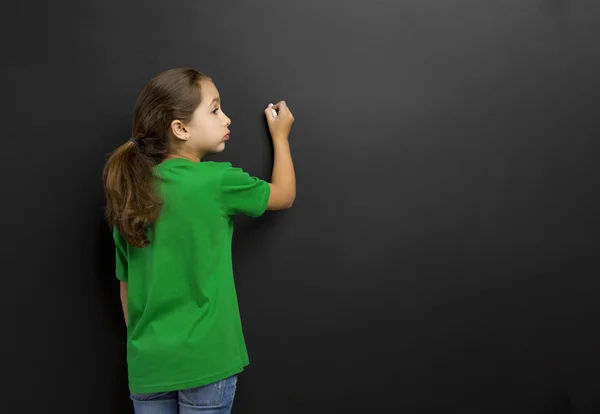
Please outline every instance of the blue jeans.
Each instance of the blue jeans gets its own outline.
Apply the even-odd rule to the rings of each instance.
[[[237,385],[237,374],[230,377],[201,387],[176,391],[141,394],[131,393],[130,396],[133,402],[135,414],[192,414],[196,413],[209,414],[230,414],[234,398]]]

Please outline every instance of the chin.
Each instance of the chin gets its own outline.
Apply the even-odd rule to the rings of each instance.
[[[207,154],[216,154],[224,151],[225,149],[225,142],[222,142],[215,147],[209,148],[211,149],[206,149],[205,152]]]

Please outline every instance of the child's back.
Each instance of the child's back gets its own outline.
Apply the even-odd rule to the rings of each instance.
[[[128,349],[128,362],[130,369],[130,386],[133,392],[149,392],[171,390],[206,384],[238,372],[249,362],[242,333],[232,270],[231,247],[234,214],[243,214],[256,217],[264,213],[269,197],[270,189],[267,182],[252,177],[228,163],[203,162],[199,163],[175,157],[157,165],[163,202],[160,218],[148,229],[149,246],[141,249],[128,246],[115,229],[115,240],[127,257],[127,261],[118,262],[118,278],[129,283],[128,303],[130,338]]]
[[[197,412],[199,407],[210,408],[214,413],[227,414],[231,410],[238,375],[249,362],[243,335],[233,276],[231,250],[234,215],[260,216],[266,210],[278,210],[290,208],[295,198],[295,177],[288,139],[294,118],[283,100],[264,109],[274,146],[274,163],[271,183],[252,176],[228,163],[201,161],[206,154],[222,152],[230,136],[230,120],[222,110],[219,92],[211,79],[193,69],[175,69],[160,74],[148,84],[138,99],[134,112],[133,137],[111,154],[103,173],[108,220],[113,229],[116,251],[116,274],[120,282],[121,299],[127,330],[127,354],[130,391],[136,413],[168,414]]]

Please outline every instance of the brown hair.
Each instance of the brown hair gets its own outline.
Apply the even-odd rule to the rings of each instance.
[[[147,227],[158,219],[162,202],[158,194],[157,177],[153,170],[168,154],[172,139],[171,124],[173,120],[190,121],[193,113],[200,104],[202,97],[200,86],[200,80],[210,80],[209,76],[192,69],[172,69],[159,74],[146,85],[137,100],[134,111],[132,130],[133,141],[129,141],[120,146],[110,154],[103,171],[103,181],[106,200],[106,216],[110,226],[114,226],[129,244],[136,247],[145,247],[149,245],[146,233]]]

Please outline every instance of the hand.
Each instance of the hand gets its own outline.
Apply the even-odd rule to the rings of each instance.
[[[273,139],[288,139],[294,119],[294,117],[290,110],[287,106],[285,101],[281,101],[274,105],[270,104],[265,110],[265,114],[268,124],[270,133]],[[277,113],[277,117],[274,117],[272,112],[273,108]]]

